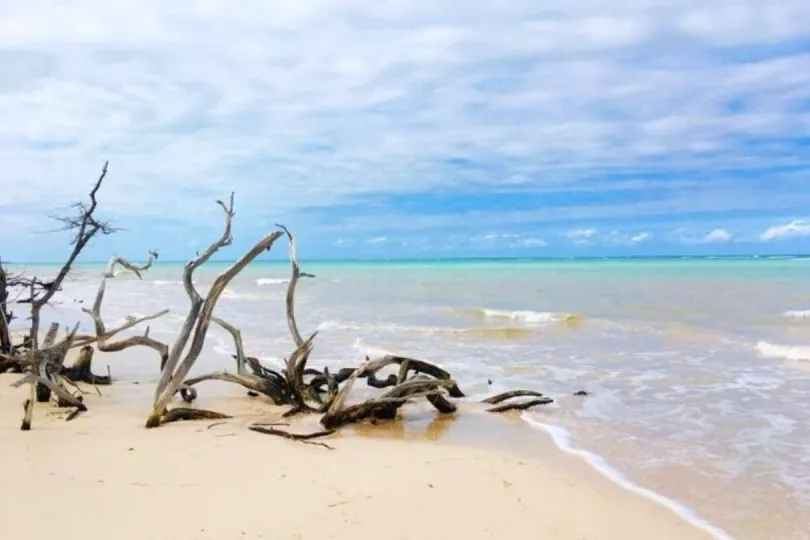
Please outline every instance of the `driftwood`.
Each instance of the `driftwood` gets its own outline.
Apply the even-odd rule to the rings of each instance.
[[[541,397],[544,395],[542,393],[529,390],[513,390],[496,395],[486,399],[482,402],[489,404],[497,404],[504,401],[517,397],[525,397],[529,396],[534,397]]]
[[[289,399],[285,397],[284,389],[280,387],[271,379],[249,374],[240,375],[229,373],[224,371],[220,372],[207,374],[192,378],[185,381],[183,391],[189,391],[184,387],[190,387],[205,381],[210,381],[215,380],[238,384],[254,392],[267,396],[277,405],[289,404]]]
[[[8,310],[8,283],[7,274],[3,264],[2,259],[0,259],[0,354],[6,355],[11,354],[12,345],[9,327],[13,316]],[[2,360],[0,360],[0,374],[6,370],[3,367]]]
[[[516,410],[523,411],[521,410],[526,410],[535,406],[549,404],[553,402],[554,400],[550,398],[544,397],[542,398],[535,399],[517,403],[504,404],[493,408],[487,409],[487,412],[499,413]]]
[[[140,265],[119,256],[112,257],[103,273],[92,308],[82,310],[94,320],[94,335],[78,336],[76,327],[59,342],[59,324],[53,324],[39,344],[39,311],[60,287],[80,251],[95,234],[111,232],[109,226],[95,219],[96,193],[106,173],[106,166],[90,194],[90,205],[80,205],[80,217],[63,220],[67,229],[75,232],[73,252],[53,282],[43,282],[34,278],[25,282],[29,289],[32,314],[31,334],[25,348],[2,341],[3,323],[7,326],[3,281],[7,276],[0,265],[0,370],[7,366],[26,372],[14,386],[30,385],[31,393],[26,402],[22,429],[30,429],[34,403],[56,397],[57,405],[75,408],[69,419],[86,409],[81,396],[69,392],[65,385],[80,382],[95,385],[112,384],[110,377],[92,374],[93,351],[115,352],[139,345],[155,350],[160,358],[160,373],[146,427],[151,428],[176,421],[232,418],[226,414],[197,408],[169,406],[177,394],[188,404],[196,399],[200,383],[215,380],[239,385],[248,390],[250,395],[267,397],[274,405],[288,407],[281,415],[318,414],[323,430],[312,433],[292,433],[272,426],[252,424],[249,430],[331,448],[324,443],[309,441],[333,434],[337,429],[350,424],[396,418],[401,408],[414,400],[426,400],[441,414],[454,414],[459,409],[455,401],[466,397],[449,372],[429,361],[397,355],[387,355],[372,359],[367,357],[362,365],[331,370],[326,366],[319,370],[308,365],[318,333],[302,334],[296,318],[295,297],[300,278],[315,276],[302,271],[297,256],[296,237],[285,225],[276,225],[280,229],[266,235],[216,278],[204,297],[194,286],[194,273],[220,250],[232,243],[232,223],[234,215],[234,194],[227,203],[216,201],[224,212],[224,227],[221,236],[185,264],[181,281],[190,303],[181,328],[171,345],[150,338],[148,326],[143,334],[113,341],[118,334],[139,324],[159,318],[169,310],[139,318],[131,317],[117,328],[108,329],[103,319],[102,306],[108,280],[120,275],[119,268],[134,273],[139,279],[158,257],[157,251],[150,251],[148,260]],[[224,290],[239,273],[284,235],[289,243],[290,277],[285,295],[286,321],[294,347],[278,371],[262,365],[257,357],[247,356],[241,330],[213,313]],[[186,379],[202,351],[212,322],[231,334],[234,344],[236,373],[222,370]],[[482,400],[491,407],[485,411],[495,413],[528,409],[554,401],[533,390],[513,390]],[[352,391],[361,379],[370,387],[382,390],[377,396],[358,403],[348,402]],[[81,347],[78,358],[72,366],[63,366],[69,349]],[[395,368],[395,373],[383,374],[385,368]],[[515,398],[532,398],[522,401],[510,401]]]
[[[28,351],[23,353],[17,352],[22,370],[29,372],[19,380],[32,385],[26,405],[21,429],[30,430],[35,401],[48,402],[54,393],[57,397],[57,405],[71,404],[77,400],[60,384],[59,375],[65,356],[75,337],[78,325],[61,344],[52,346],[57,334],[51,330],[46,334],[42,350],[40,346],[40,324],[42,308],[49,304],[71,270],[76,260],[91,240],[98,234],[111,234],[114,230],[108,223],[98,219],[95,214],[98,207],[97,194],[107,174],[108,166],[106,161],[100,174],[89,194],[89,203],[80,202],[73,205],[77,212],[75,216],[53,217],[63,225],[59,230],[72,233],[72,250],[53,280],[47,282],[35,277],[31,278],[17,276],[14,285],[27,289],[30,296],[17,302],[30,304],[30,328],[27,339]],[[4,323],[7,327],[7,275],[3,272],[4,277],[2,307]],[[80,401],[77,410],[87,409]],[[4,354],[13,352],[7,349]]]
[[[103,274],[92,309],[83,308],[82,311],[91,316],[93,320],[96,334],[96,347],[103,352],[118,352],[134,346],[143,346],[155,350],[160,356],[160,367],[164,366],[167,360],[169,352],[167,345],[149,337],[149,327],[142,336],[134,336],[112,343],[108,341],[121,330],[111,332],[107,331],[101,312],[102,303],[106,289],[106,279],[115,277],[115,268],[119,265],[131,271],[141,278],[141,272],[150,268],[158,256],[157,251],[151,251],[147,263],[140,265],[136,265],[121,257],[113,257],[109,262],[107,269]],[[129,327],[158,318],[169,312],[169,309],[141,318],[130,317],[128,321]]]
[[[321,438],[334,434],[336,430],[325,430],[311,433],[299,434],[285,431],[269,426],[255,424],[248,427],[249,430],[263,434],[279,436],[285,438],[313,445],[321,446],[332,451],[334,448],[323,442],[312,441],[312,439]]]
[[[153,409],[146,423],[147,427],[157,427],[162,421],[167,405],[183,384],[186,376],[202,351],[215,306],[224,289],[237,274],[262,253],[269,250],[282,233],[278,232],[271,233],[261,240],[235,263],[216,278],[204,301],[193,285],[193,272],[222,247],[232,243],[231,229],[233,214],[233,194],[231,194],[230,204],[226,206],[223,202],[217,201],[225,212],[225,230],[221,238],[215,242],[202,254],[188,262],[184,268],[183,283],[191,302],[190,308],[179,336],[173,345],[163,369],[156,390]],[[188,350],[181,362],[180,358],[189,339],[192,339]]]
[[[165,411],[165,413],[161,420],[162,424],[179,421],[200,420],[223,419],[228,419],[233,417],[224,414],[212,411],[200,409],[180,407],[176,407]]]
[[[92,361],[95,349],[90,346],[84,346],[81,350],[79,356],[72,366],[64,367],[60,373],[63,377],[73,382],[82,382],[94,385],[108,385],[112,384],[111,377],[98,375],[93,374],[91,370]]]

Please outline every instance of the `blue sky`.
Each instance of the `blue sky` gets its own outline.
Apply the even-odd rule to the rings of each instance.
[[[95,242],[85,259],[102,260],[115,253],[133,257],[157,247],[166,259],[183,260],[220,233],[221,215],[213,201],[236,191],[235,241],[222,257],[233,258],[281,221],[298,232],[302,257],[401,257],[810,253],[810,3],[804,1],[706,0],[529,1],[377,0],[217,1],[77,0],[66,7],[54,0],[0,1],[0,252],[7,259],[32,262],[62,258],[65,236],[38,234],[54,226],[43,219],[85,195],[105,160],[111,161],[108,179],[101,193],[102,215],[126,230]]]

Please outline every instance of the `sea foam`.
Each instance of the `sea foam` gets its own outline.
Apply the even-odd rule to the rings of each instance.
[[[784,316],[793,319],[810,319],[810,310],[790,310],[783,313]]]
[[[480,314],[485,318],[502,319],[507,319],[530,323],[535,323],[548,324],[562,322],[571,322],[576,320],[580,317],[576,314],[568,313],[540,312],[527,310],[517,310],[513,311],[505,310],[484,308],[480,310]]]
[[[810,346],[799,346],[774,344],[764,341],[757,342],[757,348],[760,354],[766,358],[779,358],[796,361],[810,361]]]
[[[730,534],[708,522],[691,509],[678,502],[652,490],[634,484],[622,473],[609,464],[605,459],[598,455],[574,446],[569,432],[562,427],[542,423],[532,418],[529,413],[524,412],[520,417],[535,429],[544,431],[551,436],[556,446],[563,451],[582,459],[595,470],[622,488],[637,494],[670,510],[690,524],[708,533],[718,540],[735,540]]]
[[[289,282],[289,279],[285,278],[260,278],[255,280],[255,283],[260,286],[264,286],[278,284],[284,284]]]

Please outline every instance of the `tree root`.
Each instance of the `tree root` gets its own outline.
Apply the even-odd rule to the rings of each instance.
[[[386,361],[383,366],[369,372],[369,385],[373,386],[384,382],[386,386],[392,386],[397,384],[399,380],[404,381],[407,377],[408,372],[412,371],[418,374],[423,374],[441,380],[452,380],[450,373],[439,367],[426,361],[392,355],[381,358]],[[380,381],[375,378],[373,384],[371,380],[371,376],[384,366],[394,364],[400,365],[401,369],[398,376],[391,375],[385,381]],[[451,397],[458,398],[466,397],[465,395],[455,383],[446,388]]]
[[[545,397],[516,403],[510,403],[487,409],[487,412],[499,413],[516,410],[517,411],[521,411],[529,409],[536,406],[552,403],[554,400],[550,398]]]
[[[440,413],[445,414],[449,414],[457,412],[457,406],[445,398],[442,394],[437,392],[427,394],[426,398]]]
[[[335,413],[327,412],[320,420],[321,425],[327,429],[336,429],[345,425],[353,423],[358,423],[367,420],[395,419],[398,409],[408,401],[407,398],[389,399],[378,398],[362,403],[349,406],[342,409]]]
[[[528,390],[514,390],[499,394],[483,400],[483,403],[492,404],[496,404],[517,397],[543,397],[543,394],[539,392]]]
[[[272,400],[277,405],[289,404],[286,387],[279,385],[277,379],[267,378],[249,374],[239,375],[226,372],[223,372],[211,373],[188,379],[184,383],[184,387],[190,387],[205,381],[216,380],[238,384],[250,390],[266,396]]]
[[[166,411],[161,420],[161,424],[164,424],[178,421],[197,420],[228,419],[233,418],[230,416],[225,414],[207,410],[182,407],[176,407]]]
[[[276,429],[268,425],[254,424],[248,427],[252,431],[265,434],[278,436],[292,440],[298,441],[307,444],[315,445],[324,447],[332,451],[334,448],[325,443],[312,441],[310,440],[313,439],[328,436],[334,434],[335,430],[331,429],[310,433],[302,434],[298,434]]]
[[[23,371],[23,367],[19,359],[12,356],[0,355],[0,374],[7,372],[16,373],[20,373]]]
[[[80,351],[79,357],[73,365],[62,369],[61,375],[67,379],[74,382],[82,382],[94,385],[111,385],[112,381],[110,377],[93,374],[91,370],[92,359],[95,350],[92,346],[86,345]]]

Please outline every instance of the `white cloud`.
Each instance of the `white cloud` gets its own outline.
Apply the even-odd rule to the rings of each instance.
[[[723,243],[731,241],[734,235],[726,229],[721,228],[717,228],[712,230],[706,234],[703,238],[704,242],[715,243]]]
[[[527,236],[511,233],[491,233],[481,236],[473,236],[468,238],[469,243],[488,248],[499,247],[513,249],[519,249],[549,246],[547,242],[541,238],[532,236]]]
[[[574,243],[578,243],[582,244],[587,243],[593,238],[597,235],[598,231],[594,228],[582,228],[578,229],[574,229],[567,232],[565,236]]]
[[[576,214],[622,216],[689,208],[743,204],[743,209],[783,208],[797,199],[789,193],[753,187],[727,187],[718,171],[745,166],[808,165],[784,137],[810,137],[806,90],[810,85],[810,54],[777,50],[780,41],[807,37],[810,26],[810,3],[800,0],[772,3],[750,0],[712,6],[698,0],[620,0],[609,7],[595,0],[577,2],[512,0],[505,11],[501,2],[437,0],[390,1],[354,0],[245,1],[236,9],[222,0],[191,2],[75,0],[68,8],[58,1],[0,2],[0,193],[23,213],[44,214],[43,193],[49,201],[69,202],[83,195],[105,159],[111,159],[109,180],[101,195],[106,214],[118,221],[170,215],[186,225],[217,217],[211,202],[235,189],[238,218],[292,213],[313,205],[329,207],[369,194],[449,191],[476,182],[484,189],[507,186],[516,189],[579,188],[589,174],[632,172],[640,166],[706,171],[705,189],[684,196],[672,192],[654,201],[580,206],[575,199],[547,219],[576,219]],[[470,215],[448,213],[410,222],[395,220],[402,227],[443,220],[454,225],[470,223]],[[772,52],[757,61],[735,61],[735,46],[746,50],[763,45]],[[498,167],[471,167],[467,174],[448,174],[448,158]],[[622,183],[605,174],[598,188],[608,193]],[[393,222],[374,215],[373,228]],[[0,215],[6,214],[11,203],[0,202]],[[731,102],[745,105],[730,113]],[[508,215],[504,223],[526,218]],[[726,197],[703,196],[720,190]]]
[[[499,234],[491,233],[485,235],[481,237],[473,237],[473,240],[482,240],[486,242],[499,242],[505,240],[512,239],[517,237],[517,235],[511,234]]]
[[[545,247],[549,245],[544,239],[531,237],[529,238],[523,238],[512,244],[513,247],[520,248]]]
[[[644,242],[650,240],[653,236],[653,234],[648,232],[641,232],[634,235],[630,238],[630,243],[636,244]]]
[[[377,237],[366,240],[366,242],[364,243],[371,244],[380,244],[387,243],[389,239],[388,238],[384,236],[379,236],[381,237]]]
[[[765,241],[769,241],[800,236],[810,236],[810,220],[798,219],[787,224],[770,227],[761,234],[760,238]]]

